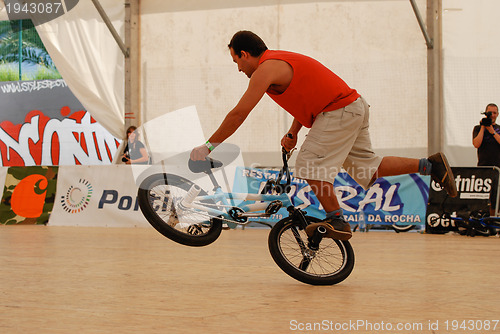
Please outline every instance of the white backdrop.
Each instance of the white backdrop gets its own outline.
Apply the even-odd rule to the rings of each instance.
[[[500,11],[500,2],[496,0],[479,0],[475,1],[459,0],[443,0],[443,37],[444,71],[445,139],[449,158],[455,165],[468,166],[473,166],[477,165],[476,151],[472,145],[472,129],[485,116],[481,114],[488,103],[495,103],[500,106],[500,21],[497,16]]]
[[[47,50],[72,92],[79,100],[89,113],[112,134],[116,137],[123,138],[125,132],[124,127],[124,56],[91,1],[78,1],[77,7],[54,20],[37,26],[37,30]],[[125,12],[123,3],[115,0],[99,0],[117,31],[123,36]],[[32,21],[37,24],[35,17]]]
[[[167,111],[193,104],[197,107],[205,134],[209,136],[215,130],[226,114],[236,103],[249,83],[245,75],[239,73],[228,52],[227,44],[237,30],[252,30],[262,37],[271,49],[279,48],[307,54],[323,62],[366,98],[371,105],[371,130],[374,148],[382,152],[399,152],[419,156],[427,153],[426,46],[409,1],[336,1],[322,2],[300,1],[218,1],[213,3],[189,2],[147,0],[142,2],[142,41],[143,112],[148,120]],[[278,163],[279,142],[291,122],[290,117],[266,96],[230,141],[241,146],[247,163],[255,162],[265,165]],[[419,4],[425,8],[425,0]]]
[[[142,105],[145,122],[166,113],[192,105],[197,107],[205,136],[209,136],[218,126],[227,112],[237,101],[245,89],[249,79],[237,71],[228,54],[227,44],[234,32],[244,29],[252,30],[261,35],[270,48],[278,48],[305,53],[322,61],[361,93],[372,106],[371,131],[374,148],[382,154],[395,154],[418,157],[427,154],[427,110],[426,45],[408,0],[335,1],[281,0],[249,0],[183,1],[141,0]],[[488,102],[497,103],[500,80],[499,40],[500,24],[496,14],[500,11],[500,2],[496,0],[443,0],[444,95],[446,152],[452,165],[476,165],[475,151],[471,143],[472,127],[480,121],[480,113]],[[40,27],[39,31],[56,64],[74,93],[97,120],[113,134],[119,136],[123,133],[123,56],[90,1],[80,1],[77,7],[65,15]],[[241,146],[247,162],[257,162],[264,165],[277,164],[279,140],[290,122],[289,116],[266,97],[230,141]],[[123,35],[123,1],[100,0],[118,31]],[[420,0],[416,2],[424,15],[427,1]],[[165,124],[165,131],[176,124]]]

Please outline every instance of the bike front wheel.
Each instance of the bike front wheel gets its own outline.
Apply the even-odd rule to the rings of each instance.
[[[205,246],[212,243],[220,236],[222,229],[222,221],[216,218],[210,217],[207,212],[189,208],[185,208],[180,205],[182,200],[191,187],[194,183],[186,179],[176,175],[160,173],[147,177],[141,184],[138,191],[138,198],[139,206],[143,214],[150,224],[159,232],[166,237],[178,243],[189,246]],[[211,201],[205,201],[200,204],[209,205],[216,205]],[[206,195],[205,191],[201,190],[200,196]]]
[[[288,217],[275,224],[269,235],[268,244],[271,255],[276,264],[288,275],[304,283],[314,285],[331,285],[336,284],[346,279],[353,270],[355,261],[354,254],[352,247],[348,241],[343,241],[327,238],[323,238],[317,250],[311,249],[308,245],[308,237],[301,223],[293,219],[292,217]],[[320,220],[313,217],[306,216],[306,220],[310,223]]]

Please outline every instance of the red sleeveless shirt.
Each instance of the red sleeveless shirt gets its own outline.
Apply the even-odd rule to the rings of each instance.
[[[279,94],[274,93],[268,90],[267,94],[277,103],[294,117],[298,121],[304,126],[310,128],[312,125],[316,116],[322,112],[336,110],[344,107],[355,101],[360,96],[357,91],[349,87],[343,80],[330,70],[319,62],[307,56],[296,53],[284,51],[266,50],[259,60],[259,65],[263,62],[270,59],[282,60],[288,63],[293,69],[293,77],[288,88],[283,93]]]

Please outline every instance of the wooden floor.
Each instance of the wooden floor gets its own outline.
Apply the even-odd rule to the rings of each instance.
[[[221,238],[212,245],[202,248],[191,248],[175,244],[149,228],[103,228],[24,226],[1,226],[0,231],[0,333],[303,333],[479,333],[479,330],[452,331],[453,320],[478,320],[472,326],[486,325],[485,320],[500,319],[500,241],[498,237],[474,237],[385,232],[355,233],[351,240],[356,254],[356,265],[350,277],[339,285],[323,287],[305,285],[287,276],[274,264],[267,250],[267,230],[254,229],[223,231]],[[489,333],[500,332],[500,323],[494,331],[483,331]]]

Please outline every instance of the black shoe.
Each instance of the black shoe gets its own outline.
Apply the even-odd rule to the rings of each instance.
[[[443,153],[440,152],[435,154],[428,157],[429,163],[430,161],[432,165],[431,174],[431,178],[447,191],[450,197],[457,197],[457,190],[454,176],[445,156]]]
[[[313,236],[314,232],[319,226],[323,226],[327,231],[324,237],[330,238],[338,240],[349,240],[352,236],[350,225],[344,219],[338,218],[328,218],[323,220],[316,223],[313,223],[307,226],[305,230],[308,236]]]

